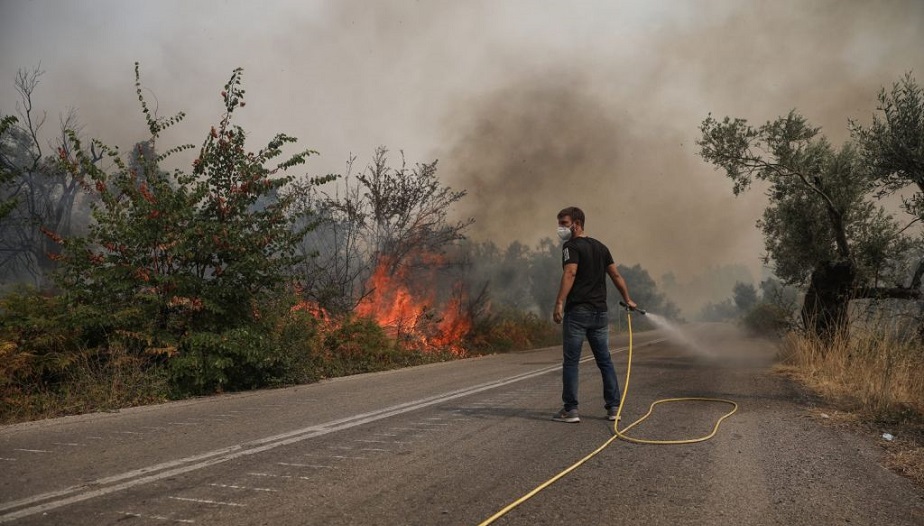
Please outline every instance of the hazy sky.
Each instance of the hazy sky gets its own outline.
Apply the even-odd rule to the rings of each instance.
[[[18,68],[40,66],[46,72],[35,95],[36,105],[49,113],[48,131],[53,132],[60,113],[75,107],[87,134],[124,147],[143,137],[144,125],[133,89],[133,62],[140,61],[146,94],[162,116],[187,111],[187,119],[168,133],[162,143],[199,143],[221,114],[220,90],[234,68],[243,66],[247,105],[238,115],[256,150],[277,131],[295,135],[302,147],[321,151],[305,169],[310,176],[342,171],[351,151],[363,167],[380,144],[414,162],[440,160],[439,174],[449,186],[470,191],[457,212],[477,218],[472,237],[494,239],[501,247],[516,238],[532,246],[540,237],[554,236],[556,211],[567,205],[582,206],[588,214],[588,233],[608,243],[619,263],[641,264],[656,278],[670,269],[682,280],[710,265],[742,262],[758,273],[762,241],[754,225],[765,203],[759,191],[734,199],[730,182],[695,155],[698,126],[707,114],[741,116],[759,124],[796,108],[837,143],[847,138],[847,118],[868,119],[874,110],[876,92],[910,70],[924,83],[924,2],[918,1],[408,1],[156,1],[118,0],[0,1],[0,113],[15,113],[17,97],[12,85]]]

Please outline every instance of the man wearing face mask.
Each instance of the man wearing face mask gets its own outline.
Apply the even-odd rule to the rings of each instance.
[[[563,389],[562,394],[563,408],[552,417],[556,421],[574,423],[580,422],[578,411],[578,385],[579,363],[584,338],[588,340],[603,381],[603,394],[608,420],[615,421],[620,402],[618,382],[608,346],[608,320],[606,294],[606,275],[610,278],[629,308],[637,308],[635,302],[631,300],[626,282],[619,272],[607,247],[598,240],[589,237],[584,233],[585,213],[577,207],[568,207],[558,213],[558,235],[564,243],[562,250],[563,273],[553,313],[554,322],[563,324]]]

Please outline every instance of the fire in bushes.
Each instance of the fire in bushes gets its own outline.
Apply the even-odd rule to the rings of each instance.
[[[367,288],[370,292],[355,309],[356,315],[371,318],[406,346],[427,352],[446,350],[458,355],[465,354],[460,340],[471,330],[471,319],[464,309],[465,295],[461,285],[455,285],[449,298],[439,308],[436,289],[427,285],[438,282],[435,275],[437,265],[425,263],[410,270],[408,266],[393,267],[388,260],[382,260],[377,266],[367,283]],[[413,291],[410,284],[418,284]]]
[[[460,282],[453,286],[448,298],[441,302],[434,284],[440,282],[436,274],[443,261],[436,256],[430,256],[412,268],[405,265],[394,267],[388,259],[380,261],[364,287],[368,292],[354,309],[354,315],[372,319],[404,348],[428,352],[448,351],[458,356],[466,354],[461,342],[473,327],[471,317],[465,308],[466,295]],[[329,326],[337,326],[337,322],[322,308],[312,302],[301,302],[292,309],[306,311]]]

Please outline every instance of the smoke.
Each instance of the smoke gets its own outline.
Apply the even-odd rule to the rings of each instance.
[[[451,120],[460,133],[444,161],[451,178],[470,193],[461,212],[476,217],[476,235],[518,239],[528,243],[553,234],[559,209],[575,204],[585,210],[587,233],[608,243],[618,261],[663,271],[692,263],[697,255],[703,254],[702,263],[734,257],[736,239],[747,238],[753,229],[753,213],[747,222],[739,220],[748,211],[731,199],[720,178],[702,174],[691,151],[692,140],[669,127],[652,134],[651,121],[627,104],[601,98],[585,87],[590,83],[572,71],[557,71],[544,76],[557,80],[524,79],[464,107],[477,109],[467,116],[460,113]]]
[[[554,234],[556,212],[566,206],[577,205],[587,212],[587,232],[609,244],[618,263],[639,263],[655,277],[670,271],[683,281],[697,279],[700,272],[724,263],[742,263],[760,278],[763,245],[754,225],[766,204],[760,185],[735,199],[728,180],[696,155],[699,123],[708,115],[743,117],[758,125],[796,108],[836,144],[849,138],[848,119],[867,120],[875,109],[875,94],[909,70],[923,72],[924,4],[912,2],[836,2],[696,3],[704,8],[682,20],[669,17],[660,26],[633,36],[631,54],[608,47],[584,47],[564,61],[560,55],[533,67],[510,67],[512,73],[497,81],[498,87],[458,101],[443,122],[446,147],[442,157],[453,182],[470,193],[462,213],[477,217],[475,238],[517,239],[529,244]]]
[[[320,150],[305,170],[314,176],[342,169],[351,152],[365,165],[378,145],[404,151],[410,163],[440,158],[439,174],[449,186],[470,192],[455,215],[478,220],[471,236],[500,244],[517,239],[531,246],[554,233],[556,211],[575,204],[586,210],[588,234],[607,242],[620,264],[640,264],[655,277],[672,270],[679,281],[689,281],[709,267],[742,262],[758,277],[763,243],[754,225],[765,204],[760,188],[734,199],[729,182],[696,156],[697,127],[707,114],[741,116],[761,124],[796,107],[836,143],[847,138],[847,118],[868,119],[875,107],[875,93],[910,69],[924,83],[924,3],[913,0],[878,2],[831,0],[653,2],[455,1],[180,2],[98,1],[91,7],[49,0],[24,3],[4,2],[0,8],[0,111],[12,114],[16,98],[10,87],[17,67],[41,64],[46,71],[36,102],[50,115],[75,107],[88,135],[125,147],[144,137],[144,126],[133,91],[132,63],[140,60],[145,94],[155,98],[161,117],[185,110],[188,116],[161,144],[199,143],[222,112],[218,93],[234,67],[243,66],[247,103],[238,122],[249,131],[255,148],[281,130],[299,138],[301,147]]]

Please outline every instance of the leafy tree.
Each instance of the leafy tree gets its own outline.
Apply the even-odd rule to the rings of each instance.
[[[707,302],[701,309],[697,316],[697,320],[708,322],[723,322],[732,320],[739,316],[740,312],[731,297],[719,302]]]
[[[664,294],[658,290],[656,283],[649,273],[638,264],[631,267],[617,264],[617,269],[627,282],[632,299],[642,308],[667,318],[676,320],[680,319],[680,309],[666,298]],[[607,277],[609,290],[607,296],[610,310],[615,311],[621,307],[617,304],[623,299]]]
[[[542,238],[536,250],[532,256],[526,270],[529,275],[529,283],[531,294],[538,307],[539,316],[543,319],[548,320],[552,319],[552,311],[556,300],[562,269],[562,251],[560,242],[551,238]]]
[[[881,194],[896,192],[912,185],[917,191],[910,197],[903,199],[904,209],[917,220],[924,220],[924,91],[909,72],[904,77],[894,84],[890,91],[880,89],[877,110],[881,113],[874,116],[872,124],[867,128],[851,121],[852,132],[862,147],[864,158],[879,183]]]
[[[54,155],[47,155],[40,136],[47,116],[35,108],[33,98],[43,72],[37,68],[32,70],[20,69],[14,83],[20,99],[18,104],[19,118],[5,117],[0,128],[0,203],[0,218],[0,278],[8,281],[29,280],[34,285],[45,285],[47,276],[55,267],[54,256],[59,249],[47,233],[51,232],[56,236],[69,236],[79,232],[79,213],[87,209],[82,202],[87,198],[84,173],[68,171],[63,166],[61,160],[72,154],[70,142],[66,139],[64,130],[79,131],[76,113],[70,112],[61,121],[62,135],[51,147],[55,150]],[[86,156],[94,163],[102,158],[92,149]]]
[[[3,221],[17,205],[19,199],[15,196],[10,194],[6,191],[0,191],[0,207],[0,225]],[[13,167],[5,163],[0,163],[0,188],[2,188],[15,179],[16,173]],[[0,138],[4,137],[17,121],[16,117],[10,116],[4,116],[0,122]]]
[[[902,235],[896,222],[881,208],[870,202],[875,181],[855,146],[848,143],[838,150],[834,148],[801,116],[793,111],[787,115],[757,128],[748,125],[746,120],[725,118],[721,123],[710,116],[701,125],[702,138],[697,141],[703,158],[725,172],[732,181],[735,196],[747,190],[755,179],[768,182],[770,203],[758,225],[764,233],[768,261],[773,263],[775,274],[788,284],[808,286],[802,310],[804,323],[817,335],[828,336],[846,327],[848,301],[855,296],[857,287],[875,288],[877,280],[900,271],[891,265],[909,246],[910,241]]]
[[[260,363],[259,331],[247,330],[260,322],[260,304],[282,291],[297,260],[296,247],[304,232],[292,226],[291,206],[294,198],[283,190],[294,178],[283,173],[304,162],[314,151],[304,150],[277,162],[284,146],[296,140],[281,133],[256,153],[245,150],[245,131],[231,122],[235,112],[244,106],[241,69],[235,69],[221,94],[225,110],[218,126],[210,130],[189,172],[161,170],[160,165],[172,154],[195,148],[191,145],[176,146],[157,155],[157,143],[163,131],[184,119],[183,112],[169,118],[154,118],[144,99],[136,63],[136,90],[151,138],[137,146],[127,160],[116,150],[94,140],[92,145],[115,165],[113,171],[103,171],[86,153],[75,132],[68,135],[74,154],[61,160],[73,176],[88,179],[99,199],[92,211],[94,221],[87,236],[55,239],[63,245],[60,281],[70,303],[86,312],[90,323],[97,323],[102,338],[116,337],[132,341],[138,350],[181,355],[172,361],[200,370],[212,366],[217,372],[211,377],[187,382],[200,392],[219,387],[237,375],[230,370],[243,362]],[[107,313],[113,306],[118,307],[115,316]]]
[[[733,301],[739,312],[745,313],[751,310],[758,302],[757,288],[752,284],[748,283],[736,282],[733,289]]]
[[[782,310],[791,313],[797,312],[799,304],[799,291],[794,287],[785,285],[776,278],[771,277],[760,282],[760,301],[763,303],[769,303],[778,307]]]
[[[303,208],[316,212],[317,228],[302,243],[302,253],[307,257],[300,273],[307,286],[306,294],[326,308],[336,311],[348,311],[357,305],[370,291],[365,288],[366,281],[378,265],[385,265],[391,275],[398,273],[399,268],[420,263],[422,257],[442,253],[455,242],[464,239],[464,232],[474,219],[452,222],[447,218],[452,206],[466,195],[466,191],[456,191],[440,182],[437,176],[437,161],[408,167],[403,158],[399,168],[390,167],[387,148],[378,147],[365,170],[355,175],[351,173],[354,158],[350,159],[344,185],[333,194],[312,192],[302,187],[298,188]]]
[[[904,77],[894,84],[889,92],[882,88],[878,95],[878,111],[869,127],[863,127],[855,121],[851,122],[852,133],[862,147],[863,157],[877,181],[880,196],[911,188],[913,194],[902,198],[903,208],[913,218],[905,229],[917,222],[924,220],[924,91],[908,72]],[[889,293],[867,294],[874,297],[917,298],[924,274],[924,259],[919,258],[908,288],[894,287]]]
[[[494,307],[522,312],[536,311],[536,302],[531,293],[531,276],[527,269],[537,254],[527,246],[518,241],[511,242],[503,251],[492,241],[485,242],[462,242],[453,255],[465,269],[465,280],[470,290],[484,290],[487,295],[484,299],[489,299]]]

